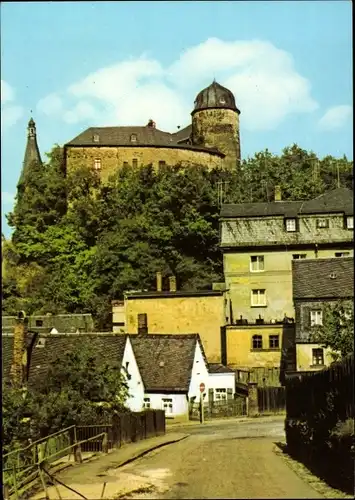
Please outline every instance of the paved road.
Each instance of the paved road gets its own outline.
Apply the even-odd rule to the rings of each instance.
[[[145,492],[132,494],[132,498],[158,498],[171,499],[204,498],[322,498],[312,487],[302,481],[273,450],[277,442],[284,441],[284,417],[244,422],[229,421],[195,426],[179,427],[179,432],[187,432],[191,435],[182,441],[154,451],[134,462],[120,469],[122,472],[148,479],[152,487]]]

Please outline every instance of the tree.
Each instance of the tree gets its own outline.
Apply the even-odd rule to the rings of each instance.
[[[116,413],[128,411],[125,406],[128,393],[127,383],[121,372],[121,367],[118,362],[103,360],[97,352],[95,347],[89,339],[82,339],[78,337],[78,341],[74,349],[63,352],[54,357],[49,364],[47,372],[39,378],[33,378],[26,391],[15,389],[8,383],[3,382],[3,442],[8,446],[14,447],[14,440],[23,444],[26,439],[30,438],[34,440],[55,432],[71,425],[80,425],[91,424],[99,419],[107,421]]]
[[[312,340],[331,350],[331,355],[334,361],[354,352],[354,305],[352,301],[345,301],[341,300],[333,304],[326,304],[323,310],[323,326],[317,326],[312,336]]]

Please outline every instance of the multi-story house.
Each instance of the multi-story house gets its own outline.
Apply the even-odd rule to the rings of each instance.
[[[325,349],[314,341],[312,334],[316,328],[323,325],[324,308],[326,304],[333,304],[340,301],[352,307],[354,296],[354,258],[340,258],[338,259],[323,259],[301,260],[292,262],[293,286],[293,297],[295,310],[296,336],[296,349],[297,371],[321,369],[330,364],[332,360],[329,349]]]
[[[222,204],[220,219],[220,243],[222,251],[227,303],[227,324],[225,336],[222,346],[222,361],[241,367],[261,367],[273,369],[282,366],[295,370],[294,327],[294,312],[292,292],[292,262],[296,260],[320,258],[345,257],[353,255],[353,192],[345,188],[338,188],[309,201],[281,201],[280,189],[276,189],[275,201],[266,203]]]

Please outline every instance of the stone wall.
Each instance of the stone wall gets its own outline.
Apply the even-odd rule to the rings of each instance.
[[[209,147],[215,147],[227,156],[223,162],[227,168],[234,168],[239,167],[240,157],[239,115],[235,111],[228,109],[204,109],[193,114],[192,127],[192,140],[193,144],[200,145],[204,144]]]
[[[191,166],[195,164],[200,164],[212,169],[213,168],[223,166],[223,160],[220,155],[181,147],[172,148],[166,147],[141,147],[137,146],[131,147],[107,147],[103,146],[77,147],[66,146],[66,168],[68,173],[75,168],[83,165],[94,168],[94,163],[96,159],[101,159],[101,177],[103,181],[107,180],[109,176],[115,173],[126,162],[131,165],[135,164],[134,159],[139,167],[150,164],[157,168],[159,167],[159,162],[164,162],[168,165],[174,165],[180,163],[184,166]]]

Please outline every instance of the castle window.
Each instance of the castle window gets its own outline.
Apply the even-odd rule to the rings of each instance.
[[[253,289],[251,293],[251,306],[254,307],[265,307],[266,305],[266,293],[265,289]]]
[[[253,335],[252,340],[252,348],[255,349],[261,349],[263,348],[262,335]]]
[[[43,320],[36,320],[36,327],[42,327],[43,325]]]
[[[279,344],[279,335],[269,335],[269,348],[272,349],[279,349],[280,345]]]
[[[293,256],[292,256],[294,260],[305,259],[306,259],[306,254],[293,254]]]
[[[101,159],[95,159],[94,162],[94,168],[96,171],[100,171],[101,169]]]
[[[250,259],[250,271],[253,272],[259,272],[264,271],[264,256],[251,256]]]
[[[285,221],[285,227],[287,232],[296,232],[297,228],[296,219],[294,218],[286,218]]]
[[[138,160],[137,159],[133,159],[132,162],[133,167],[138,167]]]
[[[131,134],[130,141],[133,142],[137,142],[137,135],[135,134]]]
[[[346,218],[346,225],[347,229],[354,229],[353,222],[353,216],[349,216],[347,217]]]
[[[316,348],[312,349],[312,365],[324,365],[324,350],[321,348]]]
[[[317,219],[316,227],[319,228],[328,228],[329,226],[329,220],[327,219]]]
[[[164,161],[159,161],[159,168],[162,167],[164,167],[166,164],[166,162]]]
[[[98,143],[100,140],[99,134],[94,134],[93,137],[93,142],[94,142]]]

